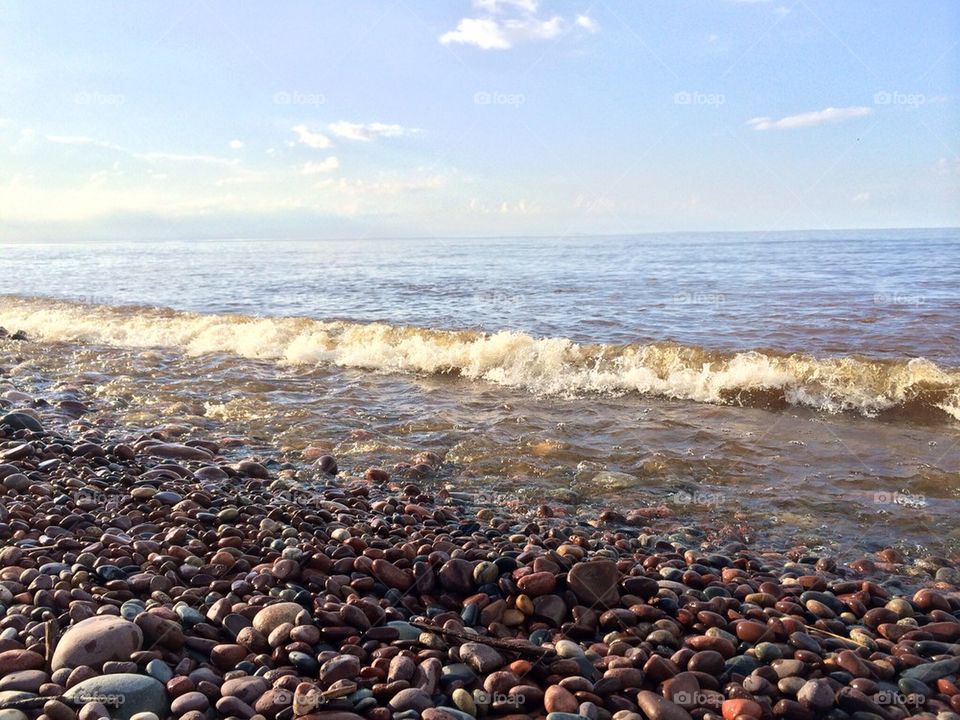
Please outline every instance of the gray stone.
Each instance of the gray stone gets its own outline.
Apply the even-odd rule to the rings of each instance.
[[[6,414],[0,418],[0,424],[4,424],[9,426],[15,430],[28,430],[36,432],[43,432],[43,426],[37,419],[26,413],[18,412],[14,411]]]
[[[143,675],[124,673],[95,677],[84,681],[67,690],[63,695],[63,699],[75,705],[81,705],[93,701],[101,702],[111,709],[111,720],[129,720],[134,715],[141,712],[151,712],[160,717],[166,717],[169,711],[167,694],[163,684],[151,677]]]
[[[420,712],[428,708],[433,707],[433,702],[428,694],[424,691],[418,688],[409,688],[400,691],[390,700],[389,704],[390,708],[396,712],[401,712],[409,710],[413,710]]]
[[[460,657],[462,661],[479,673],[484,674],[491,672],[503,666],[506,662],[504,657],[495,649],[485,644],[470,642],[460,645]]]
[[[929,684],[939,679],[955,673],[960,672],[960,658],[950,658],[936,662],[919,665],[904,671],[900,677],[918,680],[924,683]]]

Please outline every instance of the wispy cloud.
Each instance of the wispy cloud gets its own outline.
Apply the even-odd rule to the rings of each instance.
[[[320,162],[309,162],[305,163],[302,169],[302,174],[307,175],[325,174],[337,170],[340,166],[338,158],[333,155]]]
[[[312,131],[305,125],[301,124],[292,127],[291,130],[297,134],[298,142],[314,149],[325,149],[332,146],[330,139],[321,133]]]
[[[354,123],[345,121],[329,124],[328,130],[336,136],[344,139],[368,142],[381,137],[396,137],[419,132],[418,128],[406,128],[397,124],[387,124],[378,122],[368,123]]]
[[[56,144],[84,146],[89,146],[121,152],[127,152],[125,149],[118,145],[86,136],[62,135],[47,135],[43,138],[48,142]],[[27,133],[32,135],[33,131],[28,130]]]
[[[235,166],[240,162],[236,159],[229,159],[210,155],[198,154],[189,154],[162,152],[148,152],[146,153],[132,153],[132,157],[149,162],[193,163],[206,164],[220,166]]]
[[[486,50],[507,50],[521,43],[555,39],[573,27],[592,33],[599,31],[599,25],[594,19],[586,15],[579,15],[572,21],[560,15],[542,16],[538,14],[539,4],[536,0],[474,0],[473,7],[480,12],[480,16],[462,18],[454,29],[441,35],[438,40],[445,45],[456,44],[469,45]]]
[[[872,113],[872,108],[861,106],[853,106],[851,107],[839,108],[829,107],[822,110],[809,112],[785,117],[776,120],[768,117],[756,117],[749,120],[746,124],[755,130],[762,131],[773,129],[794,129],[841,122],[852,119],[866,116]]]
[[[474,0],[473,4],[475,8],[495,14],[515,9],[519,9],[529,12],[536,12],[539,4],[539,0]]]
[[[599,25],[596,20],[586,15],[581,15],[576,18],[575,23],[577,26],[582,28],[591,33],[595,33],[599,31]]]

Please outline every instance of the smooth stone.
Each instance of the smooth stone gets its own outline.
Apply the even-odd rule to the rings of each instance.
[[[390,700],[389,704],[390,708],[396,712],[401,712],[409,710],[420,712],[428,708],[433,707],[433,702],[429,694],[419,688],[407,688],[399,692]]]
[[[457,720],[474,720],[476,716],[475,714],[476,710],[474,704],[474,712],[472,713],[448,706],[438,706],[435,710],[446,714]],[[423,712],[422,716],[426,719],[428,714],[432,709],[428,709]]]
[[[442,587],[452,592],[464,595],[468,594],[474,590],[473,567],[471,563],[461,558],[453,558],[442,565],[437,573],[437,577]]]
[[[502,654],[490,646],[479,643],[467,642],[460,645],[460,657],[463,662],[472,668],[478,673],[485,674],[501,667],[507,662]]]
[[[722,704],[722,717],[726,720],[739,720],[743,718],[751,718],[755,720],[760,720],[763,716],[763,710],[759,703],[753,700],[746,698],[727,699]]]
[[[775,660],[781,659],[783,654],[779,646],[770,642],[761,642],[755,646],[754,650],[758,659],[762,662],[767,664]]]
[[[620,577],[620,573],[615,562],[608,560],[592,560],[575,564],[567,574],[567,584],[581,602],[589,607],[614,607],[619,601],[619,592],[617,587]]]
[[[222,695],[237,697],[242,701],[249,705],[253,703],[268,689],[269,685],[263,678],[255,676],[249,676],[230,679],[224,682],[220,689]]]
[[[12,708],[8,708],[0,710],[0,720],[29,720],[28,715],[18,709]]]
[[[451,699],[458,709],[470,716],[476,717],[477,712],[477,708],[471,693],[463,688],[458,688],[451,694]]]
[[[68,667],[72,668],[84,665],[94,667],[102,665],[105,661],[114,660],[129,661],[130,655],[142,648],[143,634],[140,628],[134,623],[116,616],[102,615],[89,618],[69,627],[57,644],[51,663],[52,670]]]
[[[13,649],[0,652],[0,678],[10,673],[26,670],[35,670],[44,668],[46,664],[42,655],[25,649]]]
[[[771,665],[779,678],[793,677],[803,675],[808,668],[802,661],[791,659],[783,659],[775,661]]]
[[[399,640],[409,641],[418,640],[422,631],[405,621],[391,621],[387,623],[388,627],[396,628],[399,633]]]
[[[15,430],[27,430],[35,432],[43,432],[44,428],[38,420],[29,414],[20,412],[10,412],[0,417],[0,424],[5,424]]]
[[[86,680],[68,689],[63,695],[63,699],[78,706],[95,699],[109,706],[103,699],[123,698],[123,702],[116,707],[111,707],[111,720],[131,720],[132,716],[140,712],[151,712],[160,717],[166,717],[169,709],[166,690],[162,684],[152,677],[134,674],[115,674],[100,676]]]
[[[194,711],[205,712],[209,706],[209,700],[206,695],[198,691],[193,691],[182,694],[171,701],[170,710],[174,716],[181,716],[188,712]]]
[[[267,637],[278,627],[286,623],[297,624],[296,620],[300,613],[306,612],[302,605],[292,602],[280,602],[265,607],[258,612],[253,621],[253,628]]]
[[[49,681],[49,676],[44,670],[22,670],[5,675],[0,681],[0,691],[22,691],[36,693],[39,691],[40,686]]]
[[[145,668],[147,674],[156,679],[160,682],[166,684],[173,676],[173,672],[166,663],[159,659],[155,659],[148,662]]]
[[[476,674],[471,667],[463,663],[453,663],[453,664],[442,666],[440,679],[442,683],[447,683],[457,681],[468,683],[475,679]]]
[[[661,695],[647,690],[643,690],[637,693],[637,704],[649,720],[692,720],[691,715],[682,707],[668,700]]]
[[[557,685],[551,685],[545,692],[543,701],[544,706],[548,713],[555,712],[570,713],[577,714],[580,704],[576,697],[570,692],[561,686]]]
[[[569,658],[578,658],[584,656],[584,652],[578,644],[566,639],[555,642],[555,650],[560,657]]]
[[[208,451],[201,448],[173,443],[162,443],[149,446],[143,449],[143,453],[149,456],[167,459],[178,460],[209,460],[213,459],[213,454]]]
[[[352,679],[358,676],[360,672],[360,661],[355,655],[339,655],[328,660],[320,667],[319,678],[323,683],[330,684],[339,680]]]
[[[929,685],[931,683],[941,678],[960,672],[960,657],[955,657],[942,660],[937,662],[919,665],[908,669],[901,673],[901,677],[917,680]]]

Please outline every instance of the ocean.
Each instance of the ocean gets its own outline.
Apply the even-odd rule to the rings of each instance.
[[[546,503],[572,515],[582,506],[636,509],[736,528],[747,538],[851,552],[893,546],[944,553],[960,545],[960,335],[960,229],[926,230],[692,234],[551,238],[415,239],[0,243],[0,327],[27,332],[30,341],[8,346],[6,373],[20,382],[62,391],[75,387],[93,397],[113,424],[189,437],[192,432],[239,438],[247,453],[283,446],[290,455],[329,450],[347,470],[407,463],[425,450],[444,458],[438,484],[488,493],[489,502],[529,506]]]

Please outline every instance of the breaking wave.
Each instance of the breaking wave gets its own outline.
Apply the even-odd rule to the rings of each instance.
[[[294,365],[330,365],[392,373],[447,374],[541,394],[562,396],[638,394],[710,403],[779,408],[801,406],[826,411],[922,420],[960,420],[960,368],[942,368],[923,358],[895,361],[852,356],[817,358],[805,355],[753,350],[725,352],[671,343],[614,345],[577,343],[567,338],[537,338],[522,332],[451,331],[374,323],[188,313],[154,308],[108,306],[8,296],[0,298],[0,327],[25,331],[35,340],[77,342],[136,348],[164,347],[195,355],[218,352]]]

